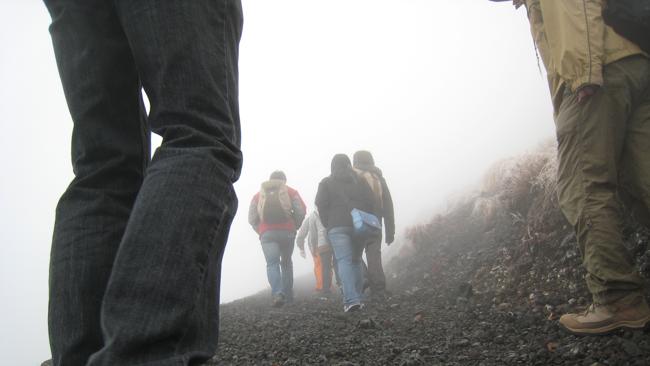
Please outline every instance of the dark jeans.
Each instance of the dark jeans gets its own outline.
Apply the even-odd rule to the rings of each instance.
[[[72,163],[75,177],[57,205],[50,264],[49,332],[54,365],[195,365],[211,357],[217,346],[220,269],[227,236],[238,202],[231,184],[239,177],[241,162],[237,78],[238,44],[243,23],[240,0],[44,0],[53,19],[50,29],[63,88],[74,125],[72,140]],[[162,135],[163,142],[150,161],[149,131]],[[152,106],[146,117],[140,88],[145,89]]]
[[[294,247],[295,236],[295,232],[286,230],[270,230],[263,233],[260,238],[263,251],[267,265],[267,276],[272,292],[274,296],[282,294],[289,301],[293,300],[293,270],[292,255]]]

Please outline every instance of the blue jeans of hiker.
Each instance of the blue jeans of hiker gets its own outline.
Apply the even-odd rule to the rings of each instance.
[[[217,349],[219,286],[222,257],[229,229],[238,204],[232,185],[241,171],[240,132],[238,108],[238,45],[243,21],[240,0],[44,0],[52,18],[50,31],[62,84],[73,123],[72,146],[72,165],[75,176],[57,205],[50,262],[49,333],[54,366],[107,365],[194,365],[209,359]],[[162,144],[150,159],[150,131],[163,136]],[[140,89],[145,90],[152,106],[147,117]]]
[[[273,296],[282,295],[289,301],[293,300],[293,270],[292,255],[294,247],[295,232],[286,230],[270,230],[263,233],[261,237],[261,243],[267,266],[267,276]]]
[[[338,268],[338,272],[343,288],[344,305],[348,305],[361,303],[363,291],[363,279],[362,260],[363,246],[356,243],[352,237],[352,227],[335,227],[328,230],[328,236],[333,249]]]

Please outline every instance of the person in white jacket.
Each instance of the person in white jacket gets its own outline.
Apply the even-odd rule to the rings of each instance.
[[[314,272],[316,280],[316,286],[315,291],[322,293],[330,293],[331,289],[333,272],[336,272],[335,263],[333,259],[333,252],[327,237],[327,232],[321,221],[317,210],[314,210],[303,222],[296,235],[296,244],[300,251],[300,255],[306,259],[305,244],[305,239],[307,239],[307,243],[314,262]]]

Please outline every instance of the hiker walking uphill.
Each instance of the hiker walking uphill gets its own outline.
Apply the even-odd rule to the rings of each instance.
[[[238,201],[232,183],[238,179],[242,164],[240,125],[238,107],[238,46],[242,28],[241,1],[208,0],[131,2],[127,1],[44,0],[53,21],[49,27],[61,81],[73,124],[71,151],[74,178],[57,204],[50,258],[48,323],[53,365],[201,365],[213,355],[218,341],[221,262]],[[158,134],[163,140],[151,158],[150,132]],[[145,89],[151,108],[146,111],[141,89]]]
[[[533,36],[547,71],[553,103],[558,147],[558,189],[560,206],[567,219],[574,227],[584,266],[587,270],[586,281],[594,303],[582,314],[566,314],[560,318],[560,323],[571,332],[582,334],[601,334],[623,326],[641,329],[650,319],[650,311],[644,297],[644,283],[635,269],[633,261],[623,244],[621,208],[618,197],[626,199],[639,220],[650,225],[650,91],[650,59],[637,45],[618,34],[602,20],[604,1],[566,0],[515,0],[515,6],[526,5]],[[621,2],[616,3],[617,7],[626,4],[638,6],[641,2]]]
[[[270,175],[270,179],[262,184],[259,192],[255,194],[249,206],[248,219],[249,223],[259,235],[267,266],[267,277],[272,290],[273,306],[279,307],[288,301],[293,301],[293,264],[291,259],[296,232],[296,228],[300,226],[305,216],[306,210],[305,204],[297,191],[286,185],[286,175],[280,171],[275,171]]]
[[[374,195],[379,219],[383,221],[383,225],[385,232],[385,241],[388,246],[394,241],[395,227],[393,201],[387,184],[380,169],[376,167],[372,154],[370,152],[361,150],[356,152],[353,156],[353,166],[358,175],[368,183]],[[380,300],[385,297],[386,289],[386,281],[382,264],[381,253],[382,233],[378,230],[378,235],[369,237],[365,245],[365,249],[367,264],[367,277],[369,284],[372,299]]]
[[[296,240],[296,244],[300,250],[300,255],[304,258],[306,257],[305,250],[305,239],[307,239],[308,247],[314,262],[314,272],[316,280],[316,284],[315,291],[327,294],[331,292],[332,278],[334,266],[333,257],[333,252],[327,236],[327,232],[320,219],[318,211],[314,210],[303,222],[297,233]]]
[[[376,214],[376,206],[373,194],[365,180],[360,179],[352,167],[349,158],[343,154],[338,154],[333,157],[331,164],[331,174],[320,182],[315,200],[323,225],[328,229],[328,235],[337,263],[339,275],[343,286],[344,306],[344,312],[359,310],[362,306],[363,279],[361,259],[366,238],[355,234],[351,212],[353,209],[360,210],[370,214]]]
[[[296,235],[296,244],[300,251],[300,255],[304,258],[306,257],[305,248],[305,238],[307,241],[308,247],[314,263],[314,273],[316,281],[315,291],[326,294],[331,292],[332,279],[334,264],[333,252],[327,236],[327,232],[321,221],[317,210],[314,210],[303,222]]]

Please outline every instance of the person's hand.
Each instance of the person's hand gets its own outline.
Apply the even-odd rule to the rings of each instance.
[[[583,103],[581,102],[585,101],[592,96],[598,91],[599,87],[598,85],[592,84],[588,84],[579,88],[577,92],[577,99],[578,103]]]
[[[391,235],[386,237],[386,244],[389,245],[394,242],[394,235]]]
[[[304,249],[300,249],[300,255],[302,258],[306,258],[306,253]]]

